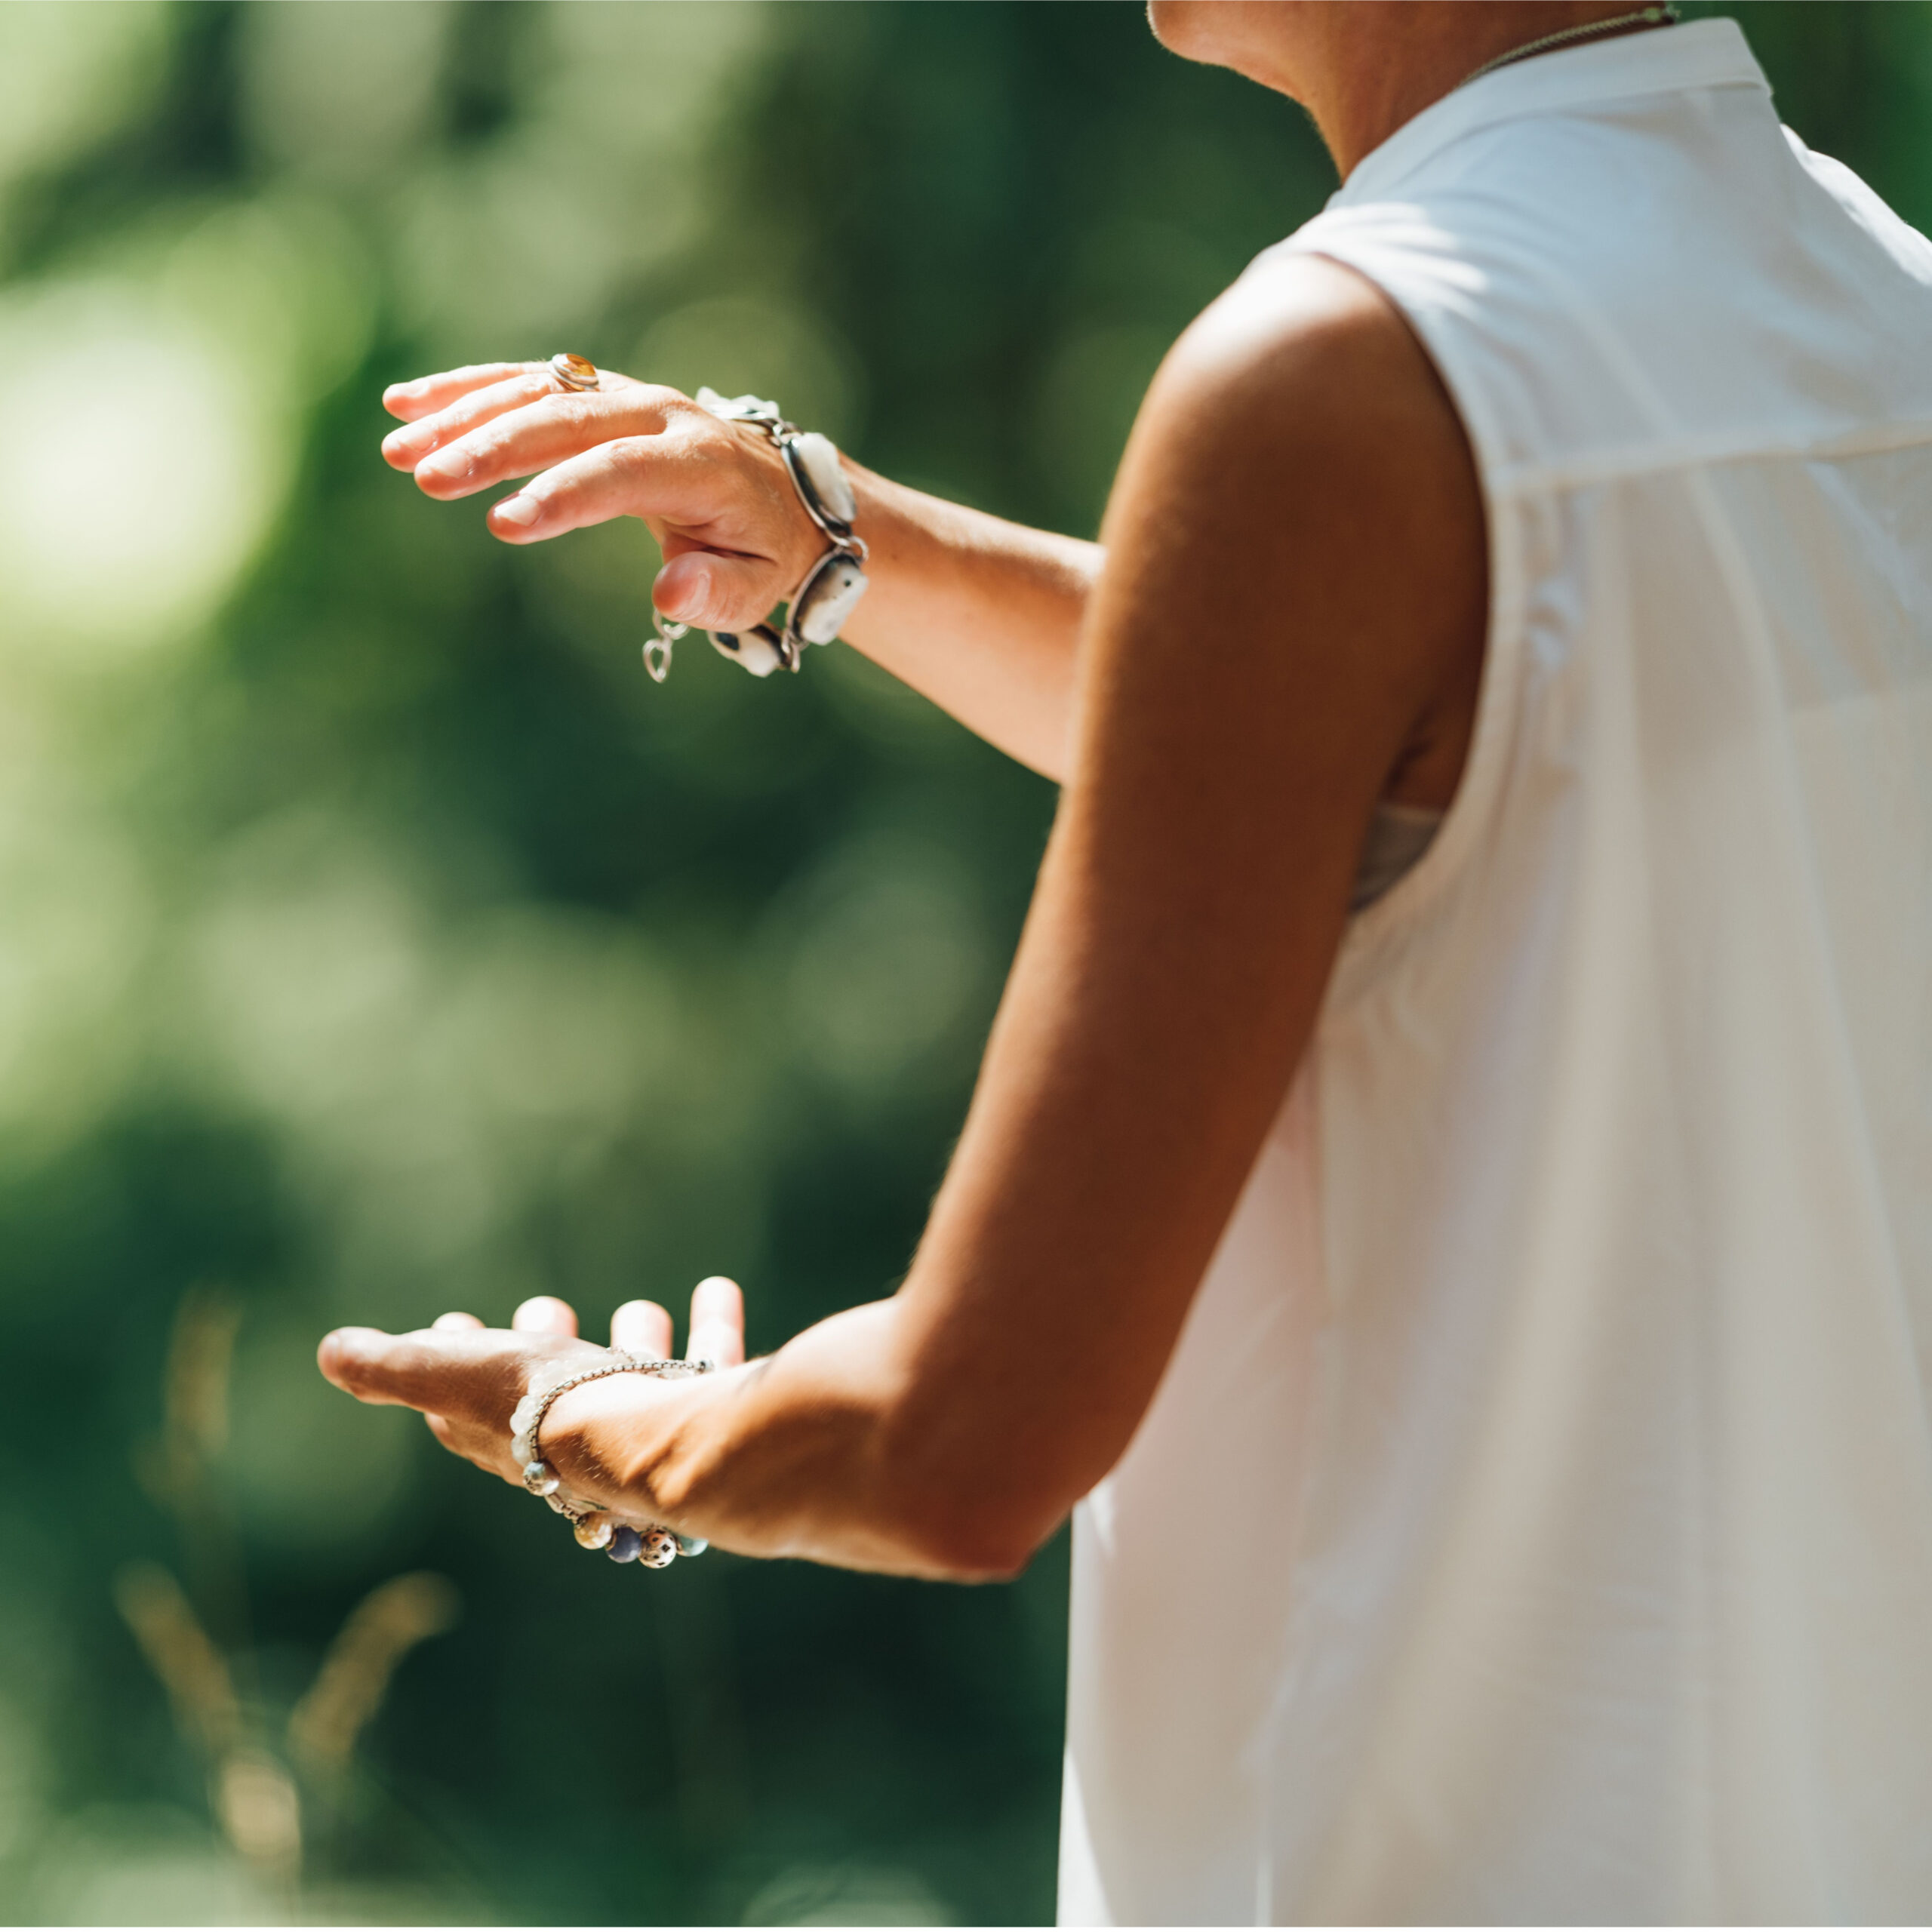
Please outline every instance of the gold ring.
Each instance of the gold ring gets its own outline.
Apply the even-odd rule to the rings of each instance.
[[[549,369],[561,389],[566,392],[579,392],[598,389],[601,386],[601,376],[595,365],[583,357],[567,352],[559,352],[549,358]]]

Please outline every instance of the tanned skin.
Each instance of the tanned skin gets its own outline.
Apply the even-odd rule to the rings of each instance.
[[[1098,546],[1017,528],[854,471],[875,585],[845,635],[855,646],[1065,789],[1033,902],[958,1146],[907,1278],[896,1295],[835,1315],[746,1367],[740,1291],[715,1278],[696,1291],[688,1346],[725,1372],[678,1384],[616,1375],[571,1391],[552,1406],[542,1447],[575,1491],[743,1552],[965,1580],[1010,1577],[1119,1457],[1152,1398],[1214,1247],[1307,1045],[1346,924],[1356,861],[1378,800],[1447,807],[1468,754],[1488,608],[1483,509],[1465,433],[1431,363],[1386,299],[1340,265],[1302,257],[1243,281],[1189,329],[1158,374],[1124,455]],[[744,626],[784,597],[822,547],[768,443],[663,389],[612,377],[598,393],[558,397],[537,365],[495,365],[392,389],[388,459],[439,499],[535,476],[490,514],[505,541],[536,542],[619,514],[642,517],[664,544],[658,607],[709,629]],[[1155,0],[1155,31],[1177,52],[1233,67],[1307,105],[1344,171],[1494,54],[1620,7],[1458,0]],[[509,1481],[508,1414],[540,1364],[596,1357],[564,1303],[540,1297],[501,1331],[459,1314],[411,1336],[341,1329],[321,1345],[323,1372],[361,1399],[418,1407],[446,1446]],[[613,1320],[614,1346],[669,1355],[672,1320],[656,1303],[632,1302]]]

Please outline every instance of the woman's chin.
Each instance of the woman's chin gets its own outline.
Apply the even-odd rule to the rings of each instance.
[[[1204,17],[1210,10],[1211,0],[1148,0],[1146,12],[1149,26],[1156,40],[1168,50],[1187,59],[1211,61],[1215,57],[1212,50],[1214,35],[1211,21]]]
[[[1161,45],[1185,60],[1229,68],[1284,92],[1284,70],[1292,65],[1291,52],[1305,26],[1303,8],[1293,0],[1148,0],[1147,15],[1151,31]]]

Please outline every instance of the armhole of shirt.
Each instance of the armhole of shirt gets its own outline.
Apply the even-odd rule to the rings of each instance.
[[[1502,444],[1481,387],[1465,365],[1458,346],[1423,288],[1408,288],[1385,249],[1351,247],[1352,236],[1305,232],[1277,246],[1281,251],[1320,255],[1361,275],[1382,292],[1406,321],[1439,374],[1469,438],[1481,492],[1488,552],[1489,608],[1475,724],[1468,757],[1457,791],[1432,844],[1412,869],[1349,921],[1328,994],[1331,1002],[1345,1000],[1379,973],[1465,875],[1471,858],[1492,825],[1518,715],[1527,591],[1522,501],[1513,492],[1491,487],[1502,467]]]

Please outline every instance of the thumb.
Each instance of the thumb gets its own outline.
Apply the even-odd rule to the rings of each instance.
[[[743,630],[761,621],[785,594],[772,563],[701,550],[684,552],[666,564],[654,582],[652,596],[657,609],[670,620],[708,630],[731,632]]]

